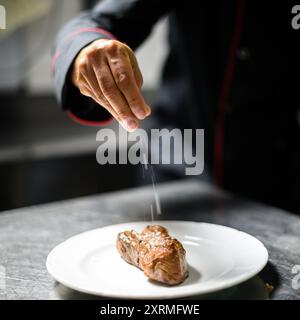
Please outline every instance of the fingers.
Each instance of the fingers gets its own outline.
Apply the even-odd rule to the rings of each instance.
[[[130,58],[131,66],[132,64],[133,71],[138,88],[141,90],[141,89],[143,85],[143,77],[139,67],[138,64],[137,60],[134,54],[131,54],[129,58]]]
[[[145,102],[140,91],[140,89],[136,81],[132,67],[128,56],[121,51],[116,55],[107,60],[108,62],[115,82],[118,88],[122,93],[134,115],[141,120],[148,116],[150,113],[150,108]],[[137,72],[137,77],[140,77]]]
[[[95,75],[93,73],[95,72],[91,71],[93,72],[90,71],[88,77],[87,75],[86,77],[84,73],[82,73],[83,80],[82,78],[81,86],[80,90],[83,95],[93,98],[96,102],[106,109],[116,120],[120,122],[121,121],[118,116],[115,112],[113,108],[107,100],[101,93],[101,91],[98,85],[98,82]]]
[[[97,81],[102,93],[113,109],[115,113],[116,113],[120,123],[123,127],[129,131],[133,131],[139,126],[138,120],[132,112],[132,111],[123,95],[120,91],[116,84],[110,69],[107,63],[101,63],[101,68],[96,67],[97,64],[94,64],[93,68]]]
[[[139,121],[150,115],[151,111],[141,94],[141,89],[143,82],[143,78],[136,59],[131,49],[121,42],[114,40],[108,40],[100,39],[83,49],[75,60],[72,76],[72,80],[75,86],[77,86],[82,94],[92,98],[111,113],[114,118],[116,118],[125,129],[129,131],[134,131],[139,125]]]

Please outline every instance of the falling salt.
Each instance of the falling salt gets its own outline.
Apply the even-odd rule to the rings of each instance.
[[[151,203],[150,208],[151,216],[151,220],[153,223],[154,219],[153,206]]]
[[[157,216],[162,214],[161,207],[160,199],[158,193],[156,189],[155,176],[153,168],[151,164],[152,163],[148,163],[146,155],[146,145],[144,142],[143,138],[141,138],[141,142],[143,147],[142,149],[144,150],[143,157],[143,164],[145,168],[145,172],[148,171],[151,176],[152,186],[154,197],[156,209]],[[154,217],[153,206],[151,203],[150,208],[152,222],[154,221]],[[149,172],[148,170],[148,165],[150,168]],[[144,173],[144,169],[143,172],[144,177],[145,177]]]
[[[151,177],[153,190],[155,201],[156,207],[156,211],[158,215],[161,215],[161,208],[160,201],[158,193],[156,189],[155,178],[152,166],[151,169]]]

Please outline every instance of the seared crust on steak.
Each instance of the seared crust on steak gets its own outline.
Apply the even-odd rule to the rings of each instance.
[[[119,233],[117,239],[117,248],[123,259],[127,262],[143,270],[145,275],[150,279],[170,285],[175,285],[184,281],[188,275],[187,265],[185,256],[186,252],[181,243],[176,239],[170,236],[166,228],[158,225],[154,225],[152,226],[148,226],[140,233],[138,233],[133,230]]]

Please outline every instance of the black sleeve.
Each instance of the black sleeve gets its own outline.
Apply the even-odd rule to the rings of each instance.
[[[81,95],[78,89],[71,84],[70,77],[70,72],[72,68],[73,61],[81,50],[90,43],[98,39],[105,38],[111,39],[115,38],[127,44],[133,49],[140,45],[143,40],[149,35],[153,26],[159,18],[173,9],[176,1],[166,0],[103,0],[91,10],[83,12],[64,26],[58,35],[55,46],[51,66],[55,87],[57,97],[64,110],[67,110],[72,113],[73,118],[77,118],[87,122],[91,120],[95,123],[104,121],[110,118],[110,114],[103,108],[98,105],[90,98]]]

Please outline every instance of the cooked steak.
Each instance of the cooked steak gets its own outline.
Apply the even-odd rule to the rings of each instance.
[[[119,233],[117,239],[117,248],[123,259],[127,262],[143,270],[145,275],[151,279],[160,282],[170,285],[175,285],[183,282],[188,275],[187,265],[185,255],[185,250],[180,242],[170,236],[166,228],[158,225],[154,225],[152,226],[148,226],[140,233],[138,233],[133,230]]]

